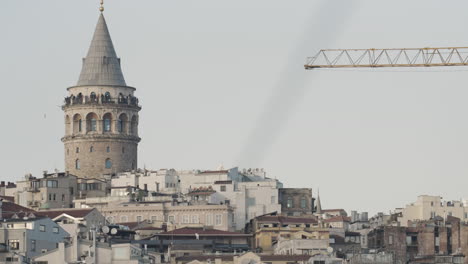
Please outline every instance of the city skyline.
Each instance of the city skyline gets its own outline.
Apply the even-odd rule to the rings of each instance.
[[[455,15],[448,17],[449,22],[413,21],[411,11],[417,10],[417,3],[410,4],[398,14],[407,25],[402,22],[393,27],[381,21],[394,16],[388,11],[371,26],[367,21],[378,15],[365,12],[378,7],[365,1],[341,2],[341,5],[318,1],[311,3],[304,1],[289,5],[278,2],[251,4],[245,2],[225,4],[206,1],[199,5],[192,3],[155,3],[143,0],[137,7],[124,1],[106,3],[106,18],[129,85],[137,87],[137,94],[143,105],[140,124],[141,136],[139,166],[149,168],[216,169],[221,163],[227,168],[237,166],[242,168],[257,167],[266,168],[269,177],[278,178],[287,187],[320,188],[323,207],[375,212],[404,206],[421,194],[441,195],[448,200],[464,198],[463,177],[468,171],[466,163],[468,140],[465,135],[468,130],[462,114],[468,112],[463,99],[468,93],[462,84],[466,68],[419,70],[359,70],[306,72],[302,67],[305,58],[321,48],[344,47],[456,46],[468,42],[468,36],[463,36],[461,26],[466,19]],[[3,146],[0,155],[5,162],[3,180],[18,180],[27,172],[38,174],[43,170],[63,169],[63,116],[59,107],[63,102],[65,88],[75,84],[98,16],[98,1],[62,4],[47,1],[40,3],[7,3],[0,20],[4,26],[0,29],[6,40],[0,54],[5,60],[0,69],[10,93],[2,106],[3,113],[10,113],[20,102],[21,110],[5,116],[5,123],[14,125],[2,130]],[[441,12],[437,8],[448,8],[434,1],[425,1],[428,12]],[[404,41],[394,41],[395,35],[406,36]],[[193,10],[201,12],[204,16],[194,15]]]

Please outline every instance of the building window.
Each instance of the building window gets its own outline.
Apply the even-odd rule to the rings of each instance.
[[[106,159],[105,163],[105,167],[108,169],[110,169],[112,167],[112,163],[110,159]]]
[[[122,147],[122,153],[125,153],[125,149],[126,148]]]
[[[107,146],[106,148],[106,152],[109,153],[110,151],[110,146]]]
[[[80,151],[79,147],[76,148],[76,153],[79,153]]]
[[[448,212],[448,216],[452,216],[452,212]]]
[[[82,132],[82,120],[80,120],[82,119],[78,120],[78,132]]]
[[[67,155],[69,155],[69,149],[67,149]]]
[[[75,169],[79,170],[80,168],[80,161],[78,158],[75,162]]]
[[[128,222],[128,217],[126,216],[121,216],[120,218],[120,222],[124,223],[127,222]]]
[[[172,223],[173,225],[175,222],[175,216],[171,215],[168,217],[168,222]]]
[[[216,214],[215,217],[215,225],[220,226],[218,225],[222,225],[222,215],[220,214]]]
[[[53,194],[53,199],[55,202],[56,198],[56,194]]]
[[[36,240],[31,240],[31,251],[34,252],[36,251]]]
[[[62,201],[65,201],[65,194],[62,194]]]
[[[110,118],[105,118],[103,121],[103,125],[105,133],[106,132],[110,132],[111,130],[111,120]]]
[[[292,197],[288,197],[287,200],[287,208],[292,208],[293,206],[293,201]]]
[[[389,245],[392,245],[393,243],[393,236],[391,235],[389,235],[388,239]]]
[[[93,119],[90,120],[90,131],[97,131],[97,120],[93,118]]]
[[[277,203],[276,200],[276,196],[271,196],[271,204],[276,204]]]
[[[94,148],[95,147],[91,146],[89,151],[92,152],[94,152]]]
[[[302,209],[306,208],[307,206],[307,202],[305,198],[304,197],[302,198],[301,199],[300,205]]]
[[[53,233],[58,234],[59,232],[59,228],[57,227],[53,227]]]
[[[19,240],[15,239],[11,239],[13,240],[8,240],[9,249],[12,250],[19,250]]]
[[[206,225],[211,226],[213,225],[213,215],[211,214],[207,214],[206,217]]]
[[[52,188],[58,188],[58,181],[54,180],[47,180],[47,187]]]
[[[142,216],[137,216],[136,219],[138,223],[142,222],[143,219]]]
[[[189,215],[183,215],[182,223],[186,224],[189,223]]]
[[[436,214],[435,212],[431,212],[431,217],[432,219],[435,218]]]
[[[157,216],[153,215],[152,217],[151,215],[151,223],[153,223],[157,221]]]
[[[198,224],[199,222],[199,216],[197,215],[192,215],[191,223],[192,222],[194,224]]]
[[[221,193],[222,192],[226,192],[226,186],[224,185],[223,184],[220,188]]]
[[[42,232],[46,232],[46,226],[44,225],[40,225],[39,227],[39,231]]]
[[[49,194],[48,199],[49,201],[52,200],[52,194]]]

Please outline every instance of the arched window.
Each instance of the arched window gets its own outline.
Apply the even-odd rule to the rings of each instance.
[[[110,151],[110,146],[107,146],[106,148],[106,152],[109,153]]]
[[[82,132],[82,119],[80,114],[75,114],[73,118],[73,133],[77,134]]]
[[[106,113],[103,118],[103,126],[104,132],[110,132],[112,129],[112,115],[110,113]]]
[[[80,161],[78,158],[75,162],[75,169],[79,170],[80,168]]]
[[[90,97],[91,102],[97,102],[97,96],[95,92],[91,92]]]
[[[137,117],[135,114],[132,118],[130,128],[130,133],[136,135],[137,133]]]
[[[87,130],[88,132],[93,131],[97,131],[97,124],[98,116],[94,113],[89,113],[86,118],[87,124]]]
[[[69,135],[70,133],[71,126],[70,117],[67,115],[66,114],[65,121],[65,135]]]
[[[94,147],[92,145],[90,148],[90,152],[94,152]]]
[[[112,168],[112,161],[110,159],[106,159],[105,162],[105,168],[108,169]]]
[[[117,124],[117,129],[119,133],[127,133],[126,128],[128,121],[127,115],[123,113],[123,114],[120,115]]]
[[[106,92],[104,96],[104,102],[108,103],[109,102],[111,101],[111,96],[109,92]]]
[[[76,153],[79,153],[80,151],[79,147],[76,148]]]

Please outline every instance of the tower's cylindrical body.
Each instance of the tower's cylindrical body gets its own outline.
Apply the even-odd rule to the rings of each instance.
[[[141,109],[134,94],[135,88],[126,85],[120,66],[120,60],[116,55],[107,27],[104,17],[101,15],[99,19],[87,57],[83,60],[83,66],[77,86],[68,88],[68,95],[62,108],[65,114],[65,135],[62,139],[65,150],[65,167],[67,172],[80,177],[88,177],[99,178],[104,174],[133,170],[137,168],[137,147],[140,140],[138,136],[138,124],[139,118],[138,113]]]

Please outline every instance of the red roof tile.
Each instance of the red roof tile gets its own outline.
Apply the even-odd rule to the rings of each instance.
[[[11,218],[14,214],[17,214],[19,217],[21,213],[32,213],[37,216],[36,211],[35,211],[31,209],[27,208],[11,202],[5,201],[3,201],[1,208],[1,215],[3,219],[7,219]]]
[[[84,217],[90,213],[94,210],[96,210],[94,208],[86,209],[79,209],[72,208],[68,209],[52,210],[48,210],[36,211],[38,212],[34,215],[41,216],[45,216],[50,218],[53,219],[63,214],[66,214],[72,217],[76,218],[80,218]]]
[[[351,220],[351,218],[350,217],[340,216],[335,216],[324,220],[325,223],[338,222],[350,222]]]

